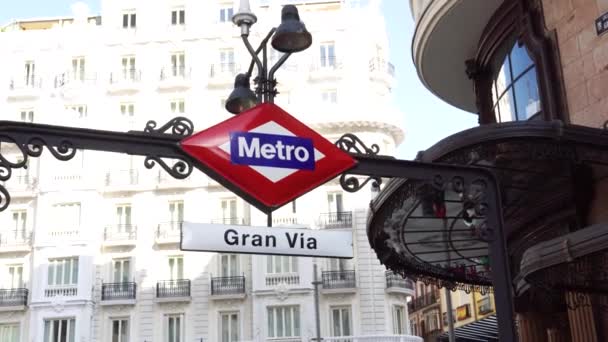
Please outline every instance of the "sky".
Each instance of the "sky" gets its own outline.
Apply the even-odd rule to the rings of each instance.
[[[443,102],[426,89],[419,79],[412,61],[411,44],[415,26],[410,12],[408,0],[382,0],[382,10],[385,16],[389,38],[390,59],[395,67],[396,79],[396,85],[393,89],[393,100],[403,114],[405,138],[398,150],[397,157],[411,159],[415,158],[418,151],[424,150],[443,138],[460,131],[477,125],[477,115],[461,111]],[[71,6],[76,0],[20,0],[11,2],[5,1],[0,7],[0,23],[4,24],[13,19],[71,15]],[[92,14],[100,13],[100,0],[86,0]]]

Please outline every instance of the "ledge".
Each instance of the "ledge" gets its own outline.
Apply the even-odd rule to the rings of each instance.
[[[189,302],[193,299],[192,298],[191,296],[184,296],[182,297],[164,297],[158,298],[157,296],[154,300],[154,302],[159,303],[165,303],[184,302]]]
[[[114,300],[102,300],[100,303],[101,306],[123,305],[135,305],[136,303],[136,299],[118,299]]]

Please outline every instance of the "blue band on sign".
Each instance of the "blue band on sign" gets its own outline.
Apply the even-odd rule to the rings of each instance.
[[[244,165],[267,166],[281,168],[315,170],[315,159],[312,139],[291,136],[246,132],[230,132],[231,162],[235,164]]]

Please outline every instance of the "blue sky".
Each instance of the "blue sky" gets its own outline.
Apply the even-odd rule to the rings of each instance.
[[[385,15],[389,36],[391,62],[395,65],[397,84],[393,91],[395,103],[404,114],[404,126],[406,133],[405,140],[397,151],[400,158],[413,159],[418,151],[426,149],[441,139],[464,129],[477,125],[477,116],[472,114],[461,111],[439,100],[424,87],[419,80],[411,58],[411,42],[415,27],[410,13],[408,0],[383,0],[382,9]],[[67,15],[71,14],[71,6],[76,0],[20,0],[4,3],[0,9],[0,23],[6,23],[12,19]],[[93,14],[99,13],[100,0],[86,0]]]

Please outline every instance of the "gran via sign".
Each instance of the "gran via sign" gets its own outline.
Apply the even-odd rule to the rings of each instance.
[[[300,228],[262,227],[184,222],[182,226],[181,250],[238,253],[261,254],[347,258],[353,258],[353,243],[351,230],[316,230]]]

